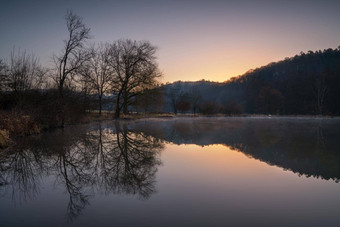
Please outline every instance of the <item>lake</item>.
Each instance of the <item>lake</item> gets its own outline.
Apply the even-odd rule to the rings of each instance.
[[[165,119],[145,119],[133,121],[117,121],[97,122],[84,125],[70,126],[33,136],[20,138],[12,148],[0,152],[0,226],[228,226],[340,226],[340,118],[291,118],[287,117],[217,118],[202,117],[196,118],[182,117]]]

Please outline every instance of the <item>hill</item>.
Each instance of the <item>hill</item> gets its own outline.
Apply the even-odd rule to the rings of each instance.
[[[249,71],[243,75],[231,79],[222,83],[208,81],[186,82],[179,81],[169,84],[162,85],[161,88],[164,95],[164,106],[163,111],[170,112],[188,112],[193,111],[197,107],[197,111],[204,110],[205,105],[213,105],[215,112],[227,112],[226,107],[238,108],[244,113],[279,114],[319,114],[340,115],[340,103],[338,99],[340,95],[340,47],[336,49],[330,49],[315,51],[302,52],[298,55]],[[198,100],[198,104],[194,102]]]

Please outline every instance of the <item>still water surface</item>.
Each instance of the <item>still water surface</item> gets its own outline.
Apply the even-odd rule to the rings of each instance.
[[[104,122],[78,126],[70,126],[62,130],[57,130],[32,137],[21,138],[16,146],[0,153],[0,226],[228,226],[340,226],[340,138],[340,119],[274,118],[176,118],[172,119],[153,119],[134,121]]]

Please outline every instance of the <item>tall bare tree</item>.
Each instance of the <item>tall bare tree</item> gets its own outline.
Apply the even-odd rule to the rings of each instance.
[[[56,72],[53,74],[53,78],[58,88],[59,92],[59,97],[57,105],[58,113],[57,115],[60,120],[60,126],[64,126],[65,121],[66,117],[65,114],[67,113],[66,102],[64,95],[64,90],[67,85],[70,87],[74,78],[79,72],[80,70],[89,59],[91,55],[85,47],[85,43],[90,37],[90,30],[83,22],[82,18],[75,14],[71,11],[67,11],[65,18],[67,27],[68,35],[67,39],[64,40],[64,46],[62,50],[59,55],[54,55],[53,57],[55,65]]]
[[[84,48],[85,43],[90,37],[90,29],[83,22],[82,18],[75,14],[71,11],[68,11],[65,17],[68,33],[68,37],[64,41],[64,45],[63,49],[59,55],[54,55],[53,57],[56,67],[56,74],[54,78],[55,81],[59,90],[60,95],[63,96],[63,92],[66,80],[72,80],[73,77],[89,58],[91,56]]]
[[[102,111],[102,103],[103,95],[109,93],[111,90],[112,67],[110,67],[109,44],[100,44],[97,46],[92,46],[90,51],[92,54],[90,59],[86,62],[85,67],[81,70],[82,78],[83,82],[90,88],[90,92],[94,92],[98,95],[99,107],[99,115]]]
[[[145,89],[152,88],[157,83],[157,79],[161,76],[156,59],[155,53],[157,48],[146,41],[135,41],[128,39],[124,40],[118,40],[111,45],[110,52],[110,64],[113,70],[113,74],[112,82],[113,90],[116,96],[115,118],[119,118],[121,110],[125,113],[127,113],[128,107],[132,102],[134,97]]]

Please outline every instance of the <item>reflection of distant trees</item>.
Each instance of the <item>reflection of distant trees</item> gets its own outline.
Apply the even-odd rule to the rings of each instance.
[[[136,125],[136,130],[143,132],[160,139],[178,144],[187,144],[187,143],[200,145],[223,144],[242,152],[248,156],[265,162],[271,165],[275,165],[292,171],[300,175],[319,177],[339,181],[340,177],[340,154],[338,151],[339,144],[338,139],[339,135],[340,121],[335,119],[295,119],[273,118],[269,119],[233,118],[209,118],[193,119],[187,118],[164,121],[146,122],[148,123],[140,122]],[[157,132],[162,130],[162,134]]]
[[[39,191],[40,179],[43,174],[55,174],[58,185],[63,185],[69,197],[67,212],[69,221],[81,214],[82,210],[89,204],[89,198],[96,192],[127,194],[138,195],[139,198],[148,198],[155,190],[155,174],[160,163],[158,155],[163,148],[162,142],[150,136],[129,130],[126,124],[121,124],[117,122],[115,127],[98,126],[89,130],[85,127],[77,127],[53,132],[35,139],[34,143],[24,143],[27,148],[16,147],[11,151],[1,153],[0,160],[0,166],[1,174],[0,183],[3,193],[8,194],[10,189],[13,195],[18,195],[26,199],[32,199]]]

